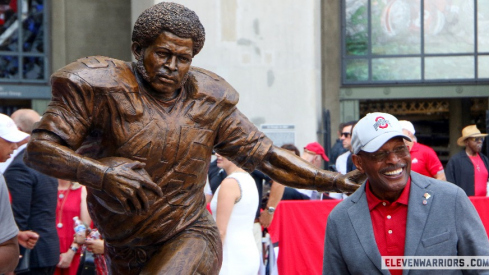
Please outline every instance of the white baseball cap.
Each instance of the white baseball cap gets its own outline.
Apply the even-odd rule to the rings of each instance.
[[[371,153],[376,151],[381,147],[389,140],[395,137],[401,137],[407,140],[412,141],[409,137],[403,134],[401,125],[395,116],[385,113],[369,113],[364,117],[354,126],[352,136],[352,145],[353,153],[357,154],[361,151],[363,151]]]
[[[30,135],[21,131],[20,131],[15,123],[9,116],[2,114],[0,114],[0,137],[10,142],[12,142],[16,143],[21,141],[28,137]]]
[[[413,125],[410,121],[404,120],[400,120],[399,122],[401,125],[402,129],[404,129],[410,132],[414,135],[415,133],[415,129]]]

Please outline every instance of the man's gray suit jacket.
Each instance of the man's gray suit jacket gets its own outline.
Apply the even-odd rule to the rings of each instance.
[[[408,212],[406,229],[405,256],[489,256],[489,244],[488,237],[476,210],[462,189],[451,183],[432,179],[411,171],[411,186],[408,204]],[[328,217],[326,233],[323,267],[323,274],[390,274],[388,270],[381,270],[381,257],[375,239],[369,210],[367,202],[364,183],[357,191],[338,205]],[[480,274],[480,271],[472,270],[404,270],[402,274]],[[423,204],[425,192],[431,195],[426,204]]]

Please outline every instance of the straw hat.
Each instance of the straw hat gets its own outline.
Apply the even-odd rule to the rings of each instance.
[[[482,134],[478,128],[477,129],[476,125],[468,125],[470,126],[466,126],[462,131],[462,137],[461,137],[457,140],[457,144],[460,146],[465,146],[465,139],[469,138],[470,137],[484,137],[488,135],[489,134]]]

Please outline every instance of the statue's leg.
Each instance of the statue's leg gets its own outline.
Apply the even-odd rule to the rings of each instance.
[[[222,246],[217,228],[209,213],[206,210],[202,217],[191,226],[168,241],[162,246],[160,251],[153,256],[146,266],[142,270],[141,274],[178,274],[182,275],[191,274],[205,274],[211,275],[218,274],[222,263]]]

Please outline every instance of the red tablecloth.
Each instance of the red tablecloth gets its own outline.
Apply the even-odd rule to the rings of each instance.
[[[279,242],[279,252],[277,262],[279,273],[280,275],[303,274],[322,274],[323,251],[327,217],[331,211],[340,201],[336,200],[326,200],[324,201],[283,201],[279,204],[275,213],[274,218],[269,230],[273,242]],[[472,197],[470,198],[478,212],[489,236],[489,198],[483,197]]]

